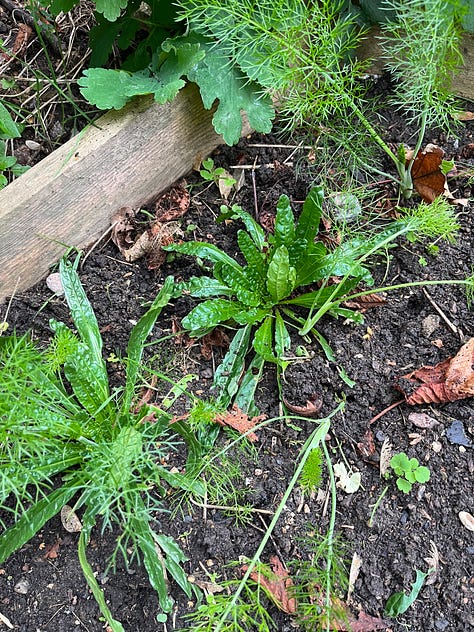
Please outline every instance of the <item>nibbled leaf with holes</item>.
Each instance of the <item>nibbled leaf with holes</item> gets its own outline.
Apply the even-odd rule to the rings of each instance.
[[[245,357],[249,349],[251,330],[251,326],[247,325],[236,332],[227,352],[222,362],[217,368],[215,372],[212,389],[217,392],[217,405],[227,408],[239,387],[239,382],[243,373],[244,367]]]
[[[281,195],[277,204],[277,211],[275,219],[274,234],[274,243],[276,247],[284,245],[288,250],[294,242],[295,238],[295,228],[294,217],[289,198],[285,195]]]
[[[255,333],[253,342],[253,346],[256,353],[262,357],[265,361],[276,362],[277,360],[273,352],[273,322],[274,320],[272,316],[267,316],[267,317]]]
[[[283,245],[277,248],[274,253],[271,261],[268,267],[267,276],[267,289],[274,302],[278,302],[285,298],[291,293],[295,286],[296,278],[296,272],[294,268],[289,265],[289,255],[286,247]]]
[[[182,321],[182,326],[193,335],[199,336],[211,330],[219,324],[232,319],[236,314],[245,309],[239,303],[217,298],[204,301],[195,307]]]

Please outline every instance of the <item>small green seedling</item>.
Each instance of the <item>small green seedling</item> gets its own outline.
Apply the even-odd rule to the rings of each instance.
[[[202,178],[206,181],[210,182],[214,182],[218,187],[223,185],[228,187],[232,187],[236,182],[235,178],[230,177],[228,173],[224,168],[220,167],[216,167],[213,158],[208,158],[202,162],[202,168],[199,173]]]
[[[417,598],[426,578],[434,569],[429,569],[426,573],[416,569],[416,578],[414,583],[412,584],[410,593],[408,595],[404,592],[398,592],[391,595],[386,604],[385,609],[385,616],[392,618],[395,618],[407,611]]]
[[[403,451],[393,456],[390,461],[390,465],[397,477],[396,483],[398,488],[405,493],[409,493],[415,483],[426,483],[430,478],[430,470],[425,466],[420,465],[418,459],[414,458],[409,458]]]

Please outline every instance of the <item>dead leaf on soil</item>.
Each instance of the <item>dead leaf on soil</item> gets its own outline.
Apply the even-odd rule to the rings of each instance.
[[[474,516],[471,514],[465,511],[461,511],[458,515],[460,520],[464,527],[470,531],[474,531]]]
[[[200,344],[200,350],[201,354],[204,359],[209,360],[212,358],[213,347],[228,348],[230,344],[230,340],[226,333],[220,328],[216,328],[201,338],[199,342]]]
[[[265,571],[254,571],[250,573],[250,578],[265,589],[276,605],[279,609],[288,614],[295,614],[297,607],[297,603],[295,597],[290,597],[289,590],[293,586],[293,582],[288,572],[280,560],[277,556],[270,557],[270,569],[266,568]],[[248,565],[243,565],[240,570],[244,574],[248,569]]]
[[[370,428],[368,428],[365,433],[362,441],[357,443],[357,446],[363,458],[368,459],[374,454],[375,450],[374,434]]]
[[[453,114],[453,118],[456,120],[461,121],[469,121],[474,120],[474,112],[470,111],[458,111]]]
[[[46,560],[49,559],[56,559],[58,556],[58,554],[61,542],[60,540],[55,540],[57,541],[53,544],[46,547],[45,552],[42,557]]]
[[[318,393],[314,393],[306,402],[306,405],[302,406],[294,405],[290,403],[283,397],[283,402],[285,406],[289,411],[301,416],[308,417],[312,418],[317,417],[321,409],[323,403],[322,398]]]
[[[161,195],[155,202],[155,217],[157,222],[168,222],[172,220],[175,220],[183,216],[189,208],[190,200],[190,195],[184,182],[174,186]]]
[[[356,492],[359,488],[361,483],[361,473],[357,471],[350,473],[347,470],[346,465],[342,462],[334,464],[333,469],[335,477],[338,479],[336,483],[336,487],[340,488],[348,494],[352,494]]]
[[[425,202],[430,203],[437,197],[441,195],[445,192],[446,182],[446,177],[441,171],[441,166],[444,156],[444,152],[442,148],[436,145],[428,144],[425,149],[419,151],[413,163],[411,173],[414,187]],[[407,166],[411,159],[413,152],[406,151],[406,156]]]
[[[382,445],[380,453],[379,468],[380,476],[384,477],[390,466],[390,461],[392,457],[393,453],[393,447],[388,438],[385,438]]]
[[[437,581],[438,577],[440,561],[440,557],[439,552],[435,543],[433,540],[430,540],[430,553],[429,557],[424,558],[428,565],[430,571],[427,577],[424,582],[426,586],[432,585]]]
[[[68,505],[64,505],[61,510],[60,514],[63,527],[70,533],[80,532],[82,529],[82,524],[77,515],[74,511],[73,508]]]
[[[374,293],[368,295],[362,296],[352,300],[345,301],[342,303],[344,307],[360,310],[363,313],[368,309],[382,306],[388,303],[385,297],[386,295],[382,293],[380,294]]]
[[[362,565],[362,559],[356,551],[353,554],[349,575],[346,601],[348,605],[355,587],[355,583],[359,575],[360,570]]]
[[[234,404],[231,410],[226,412],[217,414],[214,420],[217,423],[222,426],[228,426],[243,434],[255,427],[260,422],[267,418],[265,415],[261,415],[251,418],[249,418],[247,414],[240,410],[238,406]],[[249,432],[246,436],[252,442],[258,441],[257,435],[253,432]]]
[[[426,429],[430,429],[441,423],[432,417],[424,413],[417,413],[413,412],[408,415],[408,420],[416,426],[416,427]]]
[[[456,355],[441,362],[434,366],[424,366],[419,369],[398,378],[395,384],[395,388],[404,394],[406,402],[410,405],[419,404],[444,403],[474,396],[474,338],[471,338],[459,351]]]

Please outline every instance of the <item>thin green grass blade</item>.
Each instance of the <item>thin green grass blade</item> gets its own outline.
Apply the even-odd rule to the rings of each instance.
[[[87,559],[86,552],[86,547],[91,528],[84,526],[79,536],[78,551],[78,557],[83,573],[88,585],[92,592],[101,612],[105,618],[112,631],[113,632],[125,632],[125,630],[120,622],[114,619],[106,603],[104,594],[97,581],[92,568]]]

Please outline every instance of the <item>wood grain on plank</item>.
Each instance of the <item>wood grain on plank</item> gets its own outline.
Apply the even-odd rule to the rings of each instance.
[[[197,157],[206,157],[222,140],[211,127],[212,112],[204,110],[196,86],[190,85],[183,90],[171,104],[159,105],[147,97],[136,100],[120,112],[111,111],[50,155],[0,192],[0,303],[16,289],[17,295],[45,276],[50,266],[60,258],[68,246],[82,248],[92,243],[107,229],[111,214],[123,206],[137,207],[148,202],[190,170]]]

